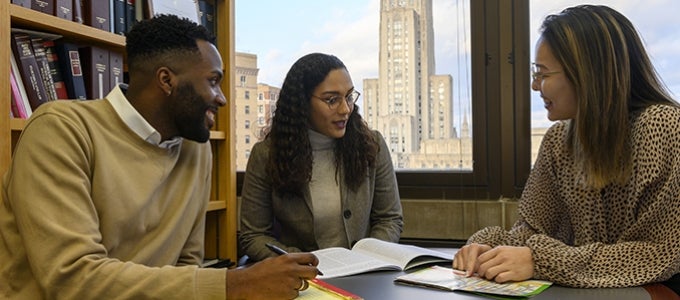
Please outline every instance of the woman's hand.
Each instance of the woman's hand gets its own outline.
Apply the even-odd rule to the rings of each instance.
[[[534,274],[534,265],[533,256],[530,248],[524,247],[500,246],[493,248],[487,245],[474,243],[461,248],[455,255],[453,263],[453,268],[466,271],[466,276],[470,276],[476,273],[481,277],[501,283],[512,281],[520,281],[532,278]]]
[[[455,269],[465,271],[466,276],[471,276],[478,271],[479,265],[478,257],[482,254],[492,249],[489,245],[483,244],[471,243],[471,244],[463,246],[455,255],[451,266]]]

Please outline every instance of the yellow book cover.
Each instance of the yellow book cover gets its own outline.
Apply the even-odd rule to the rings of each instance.
[[[325,299],[334,300],[363,300],[363,298],[344,290],[330,284],[319,279],[308,280],[309,286],[307,290],[301,291],[296,299],[321,300]]]

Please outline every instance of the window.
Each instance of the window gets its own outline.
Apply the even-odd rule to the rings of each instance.
[[[241,75],[240,78],[240,86],[243,87],[246,85],[246,77],[245,75]]]
[[[250,114],[250,106],[248,105],[247,104],[244,108],[244,112],[246,115]]]
[[[245,129],[250,129],[250,120],[245,120]]]
[[[640,1],[609,1],[597,1],[620,12],[630,20],[639,32],[652,62],[660,76],[677,100],[680,95],[680,77],[677,69],[680,62],[677,58],[677,54],[680,49],[680,31],[668,29],[680,27],[680,21],[675,14],[669,13],[665,14],[662,12],[675,12],[680,11],[680,1],[670,1],[659,3],[653,2],[649,3]],[[532,61],[535,54],[535,44],[540,34],[539,27],[547,14],[558,13],[565,8],[581,4],[584,1],[572,0],[560,1],[560,5],[555,5],[548,1],[531,0],[530,22],[531,26],[530,31],[531,35],[530,42],[531,56]],[[554,123],[547,119],[544,104],[538,92],[531,92],[531,163],[535,161],[542,138],[545,132]]]
[[[342,2],[319,0],[296,3],[271,1],[266,4],[245,0],[236,0],[235,50],[258,55],[259,72],[257,81],[280,87],[288,68],[302,53],[319,52],[333,53],[346,63],[355,85],[363,94],[359,106],[370,127],[382,132],[392,154],[402,198],[417,199],[494,199],[519,196],[530,166],[529,143],[529,51],[528,0],[446,0],[382,1],[378,3],[356,0]],[[381,5],[399,5],[381,20],[385,23],[380,26]],[[263,18],[280,25],[260,30],[259,20]],[[290,22],[292,17],[306,11],[310,12],[302,22]],[[326,14],[313,13],[322,9],[345,17],[328,19]],[[441,153],[420,152],[424,149],[443,149]],[[347,44],[361,44],[361,54]],[[418,11],[431,5],[432,11]],[[299,36],[292,36],[290,32],[299,32]],[[311,22],[322,26],[307,26]]]
[[[245,100],[250,99],[250,91],[245,91],[244,98],[247,99]]]

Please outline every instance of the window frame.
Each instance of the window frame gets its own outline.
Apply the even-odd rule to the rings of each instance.
[[[530,90],[529,69],[530,63],[529,0],[470,0],[471,37],[472,121],[473,157],[474,165],[472,171],[397,170],[396,175],[401,198],[412,200],[428,199],[451,200],[497,200],[501,198],[518,198],[528,177],[531,165],[530,108]],[[237,174],[237,194],[241,194],[244,172],[240,170]]]
[[[530,96],[529,65],[529,0],[486,0],[482,1],[470,1],[471,39],[472,117],[473,171],[396,171],[401,198],[409,199],[478,200],[497,200],[501,198],[516,198],[520,196],[530,170]]]

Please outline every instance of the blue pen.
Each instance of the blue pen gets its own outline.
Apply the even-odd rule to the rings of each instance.
[[[287,252],[279,247],[275,245],[268,243],[266,243],[266,246],[275,253],[279,255],[283,255],[287,254]],[[319,270],[317,268],[317,274],[321,276],[323,276],[323,273]]]

